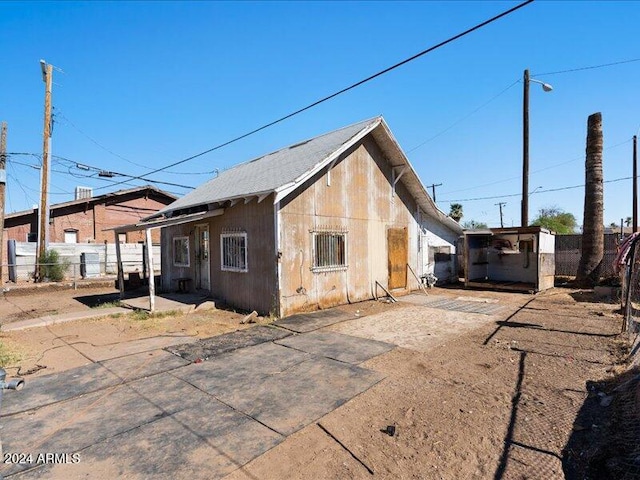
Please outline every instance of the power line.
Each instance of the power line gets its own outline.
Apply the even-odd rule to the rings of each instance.
[[[418,145],[407,151],[408,154],[414,151],[428,143],[442,135],[465,120],[473,115],[486,106],[505,93],[521,81],[519,78],[497,94],[481,105],[466,115],[460,118],[450,125],[433,136]]]
[[[58,155],[51,155],[56,159],[68,162],[74,166],[83,165],[96,172],[96,173],[105,172],[105,170],[82,162],[78,162]],[[188,189],[193,189],[196,187],[180,184],[151,179],[146,179],[147,182],[152,183],[173,186]],[[99,178],[104,180],[104,178],[93,175],[80,175],[69,172],[56,171],[59,173],[69,174],[77,178]],[[139,179],[135,176],[113,171],[108,171],[108,173],[133,179]],[[35,156],[35,154],[20,152],[22,153],[9,153],[8,156],[15,155],[31,155]],[[112,180],[111,181],[114,185],[126,183],[126,181],[119,182]],[[23,165],[35,168],[33,165],[23,164]],[[12,159],[12,163],[21,163]],[[72,168],[68,165],[69,168]]]
[[[71,126],[78,132],[104,151],[131,164],[148,170],[152,170],[152,168],[142,164],[133,161],[109,149],[87,134],[78,127],[67,117],[63,114],[57,111],[56,116],[60,116],[65,120],[67,124]],[[206,172],[166,172],[169,173],[174,173],[182,175],[203,175],[212,174],[216,171],[208,171]]]
[[[485,200],[491,200],[496,199],[513,197],[517,197],[522,195],[522,193],[518,193],[514,194],[502,195],[497,196],[479,197],[475,198],[461,199],[441,200],[441,202],[463,202]],[[550,189],[542,190],[537,190],[536,193],[545,193],[561,191],[585,187],[585,183],[580,185],[567,186]],[[623,177],[615,179],[602,181],[604,183],[612,183],[631,179],[634,177]]]
[[[63,114],[57,110],[56,115],[62,117],[66,122],[69,125],[97,146],[108,153],[129,163],[133,165],[151,170],[151,168],[128,159],[121,155],[109,149],[87,134],[78,127],[67,117]]]
[[[588,66],[575,68],[566,70],[542,73],[538,73],[532,74],[539,77],[544,76],[560,74],[573,72],[586,70],[602,68],[612,66],[629,63],[640,61],[640,58],[634,58],[636,59],[631,59],[620,61],[603,64],[592,66]]]
[[[112,183],[117,182],[108,178],[96,176],[96,174],[90,175],[83,175],[71,172],[72,167],[68,167],[68,171],[58,170],[51,170],[52,173],[57,173],[71,176],[75,178],[98,180]],[[34,165],[18,161],[12,158],[9,162],[13,165],[20,165],[29,167],[38,170],[42,167],[38,165]],[[56,185],[51,184],[62,192],[50,192],[50,195],[73,195],[73,192],[67,191]],[[121,184],[132,187],[137,187],[138,185],[128,182],[124,182]],[[25,184],[24,188],[35,192],[39,192],[39,190],[28,187]],[[63,158],[63,160],[76,164],[76,163],[68,159]],[[168,192],[179,196],[181,194],[174,192]],[[36,155],[34,154],[21,153],[24,155]],[[95,166],[90,168],[96,168],[96,171],[100,171]],[[169,183],[167,182],[158,182],[161,183]]]
[[[504,17],[530,4],[534,0],[527,0],[522,3],[445,40],[414,55],[346,87],[332,94],[326,96],[306,106],[255,129],[201,152],[134,178],[141,180],[152,174],[160,172],[184,163],[229,145],[238,141],[284,121],[308,110],[370,81],[402,66],[450,43],[459,39]]]
[[[484,187],[488,186],[492,186],[497,184],[502,183],[521,178],[521,176],[517,176],[495,181],[488,183],[460,189],[444,192],[445,196],[447,194],[462,192]],[[538,173],[571,163],[580,160],[584,159],[584,153],[583,155],[575,157],[569,160],[532,171],[531,174]],[[604,148],[605,151],[613,149],[626,144],[632,141],[632,137],[614,145]]]

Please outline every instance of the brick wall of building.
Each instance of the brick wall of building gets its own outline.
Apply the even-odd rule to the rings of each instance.
[[[126,196],[115,195],[105,198],[101,204],[89,201],[52,209],[49,228],[49,241],[53,243],[65,243],[65,231],[76,233],[78,243],[115,243],[115,232],[103,230],[127,224],[135,223],[161,209],[173,200],[155,195],[146,196],[124,195]],[[2,263],[6,263],[6,240],[13,240],[23,242],[28,241],[28,233],[37,233],[37,209],[32,212],[16,217],[6,219],[3,240],[3,248]],[[145,237],[144,231],[126,233],[126,243],[136,243],[144,241]],[[152,232],[152,239],[154,243],[160,243],[160,231],[155,228]]]

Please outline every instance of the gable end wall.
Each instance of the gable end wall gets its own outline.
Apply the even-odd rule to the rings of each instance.
[[[282,203],[280,211],[281,291],[281,314],[285,316],[300,311],[310,310],[374,298],[376,280],[386,288],[388,284],[388,263],[387,230],[391,228],[406,228],[408,236],[408,261],[415,271],[418,263],[418,224],[415,217],[417,210],[416,202],[400,181],[396,187],[396,194],[392,195],[392,174],[390,165],[375,141],[368,135],[340,157],[330,172],[330,186],[327,185],[327,168],[320,172],[304,184]],[[310,270],[313,265],[312,231],[317,228],[328,228],[335,226],[347,231],[347,270],[317,273]],[[407,288],[416,289],[418,284],[411,272],[407,270]],[[384,295],[383,290],[378,290],[378,295]]]

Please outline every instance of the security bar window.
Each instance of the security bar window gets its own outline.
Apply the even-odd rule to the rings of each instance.
[[[173,262],[174,266],[181,267],[190,267],[189,242],[189,237],[185,236],[180,237],[173,237]]]
[[[313,232],[313,246],[314,250],[313,254],[314,262],[312,269],[314,271],[323,271],[342,270],[347,268],[346,253],[346,233],[342,232]]]
[[[225,271],[240,272],[248,272],[247,259],[247,233],[227,233],[221,235],[221,270]]]

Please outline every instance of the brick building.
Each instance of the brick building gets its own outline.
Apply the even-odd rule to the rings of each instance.
[[[76,200],[50,205],[49,238],[50,243],[111,243],[115,241],[114,232],[105,230],[119,225],[138,222],[142,218],[147,217],[176,200],[175,196],[149,185],[91,197],[91,189],[76,188]],[[37,242],[38,208],[30,210],[12,213],[5,216],[4,232],[3,241],[12,240],[23,242]],[[136,243],[144,241],[144,231],[120,234],[120,243]],[[155,232],[154,242],[160,242],[160,232]]]

